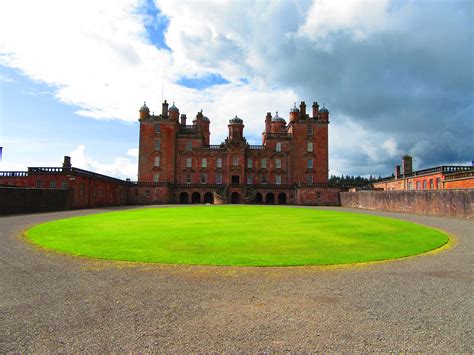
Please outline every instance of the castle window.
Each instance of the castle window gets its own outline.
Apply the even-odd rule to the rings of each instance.
[[[160,124],[157,124],[155,127],[155,131],[156,133],[160,133],[161,129],[160,128]]]
[[[423,190],[426,190],[427,188],[427,181],[425,180],[423,180]]]
[[[247,184],[253,184],[253,175],[247,175]]]
[[[157,140],[155,143],[155,150],[158,150],[158,152],[161,148],[160,140]]]
[[[321,200],[322,198],[322,194],[319,190],[317,193],[316,191],[316,196],[318,200]]]
[[[249,158],[248,160],[247,158],[247,168],[252,168],[253,166],[253,160]]]
[[[409,181],[411,182],[408,182],[408,190],[413,190],[413,182]]]
[[[236,156],[234,156],[232,160],[232,165],[234,166],[238,166],[239,164],[239,158]]]
[[[56,181],[52,180],[51,182],[50,180],[50,188],[56,188]]]
[[[186,168],[192,168],[192,158],[188,157],[187,159],[186,157]]]
[[[416,190],[420,190],[421,185],[419,180],[418,182],[417,180],[416,185]]]
[[[188,151],[192,151],[192,141],[187,141],[186,146],[186,150]]]
[[[154,163],[155,167],[159,167],[160,165],[160,157],[155,157],[155,161]]]
[[[309,169],[313,169],[313,159],[311,158],[310,157],[307,161],[307,168]]]
[[[201,165],[202,168],[207,168],[207,158],[202,158]]]
[[[202,184],[206,184],[207,182],[207,174],[201,174],[201,182]]]
[[[222,184],[222,176],[221,174],[217,174],[216,177],[216,184]]]
[[[441,189],[442,188],[441,184],[441,180],[442,179],[438,178],[436,180],[436,187],[437,189]]]
[[[267,182],[267,176],[266,174],[262,174],[261,177],[261,182],[262,184],[266,184]]]
[[[153,181],[155,182],[159,182],[159,180],[160,174],[156,173],[158,174],[154,174]]]
[[[147,197],[151,196],[150,195],[150,191],[151,190],[147,189],[144,191],[144,195]]]
[[[41,180],[36,180],[36,188],[41,188],[42,187],[42,183]]]
[[[313,176],[311,175],[307,175],[307,182],[308,184],[312,184],[313,182]]]
[[[267,166],[267,160],[266,158],[262,158],[261,163],[261,168],[265,168],[266,170]]]
[[[217,168],[222,168],[222,158],[217,158],[216,165]]]
[[[308,133],[307,131],[308,135],[312,135],[313,133],[313,127],[314,126],[310,125],[308,127]]]
[[[61,183],[61,187],[62,189],[66,189],[68,188],[68,184],[67,181],[62,181]]]
[[[191,176],[192,175],[188,174],[187,173],[185,182],[187,183],[191,183]]]
[[[307,151],[309,152],[313,152],[313,143],[311,142],[307,142]]]
[[[278,185],[282,184],[281,183],[281,177],[280,175],[276,175],[275,178],[275,183]]]
[[[430,179],[429,182],[429,187],[430,189],[434,189],[434,183],[433,179]]]
[[[275,147],[276,152],[281,152],[281,142],[277,142],[276,145],[276,149]]]
[[[275,162],[275,168],[277,169],[281,169],[281,159],[276,159]]]

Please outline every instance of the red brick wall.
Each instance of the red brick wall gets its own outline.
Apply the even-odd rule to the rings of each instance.
[[[339,199],[339,193],[341,190],[337,188],[311,188],[298,188],[296,194],[296,204],[301,205],[310,205],[333,206],[337,206],[340,204]]]
[[[414,191],[382,191],[378,192],[370,191],[348,192],[341,192],[340,195],[341,206],[348,207],[374,210],[389,211],[442,216],[474,218],[474,189],[466,189],[464,190],[436,190]]]

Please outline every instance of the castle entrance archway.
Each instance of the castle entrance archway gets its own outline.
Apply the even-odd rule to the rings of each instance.
[[[285,205],[287,201],[287,197],[285,193],[280,193],[278,196],[278,204],[283,205],[284,203]]]
[[[200,193],[199,192],[196,192],[192,193],[191,203],[194,204],[199,204],[201,201]]]
[[[204,203],[206,203],[213,204],[214,202],[213,194],[211,192],[207,192],[206,194],[205,192],[204,199]]]
[[[275,198],[274,194],[270,192],[271,193],[267,193],[265,202],[267,203],[265,204],[273,205],[275,202]]]
[[[189,202],[189,198],[187,193],[185,192],[181,192],[179,196],[179,203],[182,204],[188,204]]]
[[[261,193],[257,192],[255,198],[255,203],[258,204],[262,204],[263,202],[263,197]]]
[[[234,204],[239,204],[240,202],[240,196],[238,192],[233,192],[231,195],[231,203]]]

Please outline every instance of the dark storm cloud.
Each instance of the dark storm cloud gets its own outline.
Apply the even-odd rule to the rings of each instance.
[[[415,162],[422,164],[419,168],[448,163],[467,162],[474,159],[473,107],[474,97],[473,40],[473,4],[467,2],[420,2],[414,4],[406,18],[399,19],[393,27],[372,33],[362,40],[356,40],[347,30],[328,35],[320,46],[317,39],[292,37],[280,42],[275,56],[268,55],[268,50],[261,53],[272,66],[272,70],[267,72],[267,80],[281,83],[285,86],[295,88],[301,96],[310,100],[316,98],[324,100],[331,112],[333,120],[346,116],[351,118],[371,134],[384,134],[388,137],[393,137],[401,151],[414,155]],[[353,170],[343,173],[392,173],[394,157],[387,155],[382,164],[375,166],[380,171],[374,171],[374,162],[360,150],[342,152],[335,148],[336,158],[350,161]]]

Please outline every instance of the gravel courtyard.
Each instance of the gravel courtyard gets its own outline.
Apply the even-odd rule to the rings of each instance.
[[[118,209],[111,208],[0,217],[0,352],[89,352],[124,351],[166,352],[303,351],[413,351],[472,352],[474,348],[473,326],[474,304],[474,221],[467,220],[342,209],[337,210],[390,216],[443,229],[455,237],[452,247],[442,251],[394,261],[353,266],[268,268],[153,265],[105,261],[66,256],[41,250],[20,237],[22,230],[39,222]]]

